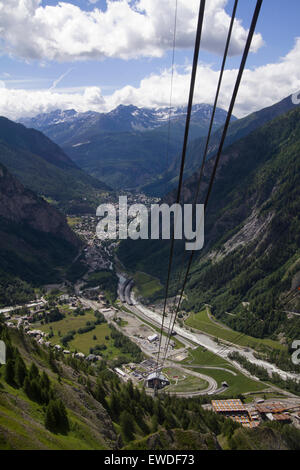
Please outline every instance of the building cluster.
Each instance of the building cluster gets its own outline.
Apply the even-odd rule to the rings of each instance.
[[[227,400],[212,400],[211,404],[214,412],[218,413],[230,418],[236,422],[240,423],[243,427],[254,428],[260,425],[264,421],[270,420],[285,423],[291,423],[295,419],[300,421],[300,404],[296,405],[277,403],[260,403],[243,404],[241,400],[237,399],[231,399]]]
[[[68,350],[63,348],[60,344],[53,345],[50,341],[47,341],[48,333],[43,332],[37,329],[33,330],[30,330],[29,327],[24,327],[24,331],[28,336],[32,337],[36,340],[38,344],[47,348],[53,348],[56,352],[61,352],[65,355],[70,355],[73,357],[80,359],[84,359],[90,362],[95,362],[103,359],[100,356],[92,354],[86,355],[80,352],[72,353]]]
[[[30,324],[30,316],[27,315],[13,318],[16,322],[9,321],[10,316],[7,312],[5,324],[10,328],[20,329],[21,327],[26,335],[34,339],[39,345],[50,349],[53,348],[56,352],[60,352],[65,355],[69,355],[78,359],[85,360],[92,363],[102,360],[101,356],[93,354],[86,355],[81,352],[71,353],[71,351],[64,349],[61,345],[57,344],[54,345],[48,340],[49,334],[42,331],[38,329],[31,329]]]
[[[161,364],[157,364],[154,360],[149,358],[138,364],[132,363],[127,364],[123,365],[119,368],[114,369],[117,374],[125,381],[130,380],[136,383],[138,382],[145,381],[149,376],[152,373],[156,370],[161,368]]]

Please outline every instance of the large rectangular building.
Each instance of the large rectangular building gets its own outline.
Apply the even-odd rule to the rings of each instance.
[[[224,413],[229,414],[234,413],[232,414],[239,413],[247,413],[247,410],[241,400],[237,399],[231,399],[229,400],[212,400],[211,405],[212,403],[213,410],[218,413]]]
[[[214,400],[211,402],[213,409],[215,412],[231,418],[231,419],[245,427],[249,427],[250,428],[255,427],[259,425],[259,421],[252,419],[248,409],[244,405],[241,400],[237,399],[231,399],[227,400]]]

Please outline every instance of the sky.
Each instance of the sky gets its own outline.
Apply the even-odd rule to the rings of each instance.
[[[13,120],[59,109],[75,109],[80,112],[90,111],[107,112],[121,104],[126,105],[131,104],[141,107],[162,107],[170,105],[177,106],[187,104],[197,18],[200,0],[55,0],[0,0],[0,114]],[[300,0],[264,0],[239,94],[234,111],[236,117],[242,117],[254,111],[273,104],[300,89]],[[213,103],[215,92],[234,0],[206,0],[205,14],[195,93],[194,103]],[[240,62],[256,0],[239,0],[239,5],[218,106],[227,109]],[[177,7],[173,78],[173,85],[171,94],[172,65],[176,2]]]

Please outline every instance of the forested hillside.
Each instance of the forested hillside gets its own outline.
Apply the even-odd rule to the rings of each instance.
[[[108,370],[105,361],[100,361],[99,365],[93,366],[86,362],[53,351],[38,345],[21,331],[7,329],[2,323],[0,317],[0,339],[6,342],[7,350],[7,364],[0,366],[0,449],[55,449],[60,450],[115,449],[185,450],[250,449],[286,449],[299,450],[299,431],[287,425],[272,424],[262,425],[259,429],[247,430],[230,420],[203,409],[201,405],[212,397],[185,399],[163,396],[159,400],[147,395],[143,389],[134,388],[131,382],[121,383],[117,376]]]
[[[38,197],[31,191],[27,189],[0,164],[0,218],[1,222],[0,237],[0,305],[7,305],[26,301],[33,293],[32,287],[61,279],[63,272],[72,262],[78,252],[81,243],[67,224],[65,217],[43,199]]]
[[[40,130],[62,147],[79,166],[92,175],[116,189],[131,189],[135,191],[153,179],[160,178],[161,174],[167,170],[170,165],[174,166],[174,160],[181,148],[186,116],[186,107],[153,109],[121,105],[108,113],[100,113],[94,112],[78,113],[74,110],[58,111],[21,120],[25,125]],[[207,104],[196,104],[193,109],[190,132],[191,139],[203,136],[207,132],[212,111],[212,106]],[[222,109],[217,107],[213,129],[217,130],[225,122],[226,112]]]
[[[204,303],[212,304],[214,315],[239,331],[258,337],[279,337],[281,332],[286,341],[299,337],[299,322],[295,316],[289,320],[284,310],[300,311],[299,299],[288,303],[284,296],[298,286],[300,279],[300,223],[299,216],[300,192],[300,109],[296,108],[227,148],[223,153],[205,218],[205,245],[194,261],[186,291],[186,298],[183,305],[183,309],[198,311]],[[121,244],[119,255],[123,263],[132,269],[149,272],[165,282],[169,249],[169,242],[128,241]],[[197,174],[184,183],[183,202],[191,202],[196,185]],[[200,201],[203,203],[214,159],[206,164]],[[177,241],[175,248],[175,269],[181,265],[183,246]],[[165,199],[170,203],[176,198],[173,192]],[[174,288],[177,278],[176,274],[172,280]]]
[[[61,148],[40,132],[33,129],[28,129],[21,124],[17,124],[3,117],[0,117],[0,162],[28,188],[45,197],[70,212],[78,207],[78,211],[92,205],[96,207],[99,202],[99,195],[108,191],[108,186],[96,180],[82,170],[63,152]]]
[[[295,108],[295,104],[293,104],[291,95],[281,101],[269,107],[264,108],[241,119],[235,120],[231,120],[224,146],[225,149],[236,142],[245,137],[269,122]],[[143,190],[147,193],[159,195],[163,197],[177,185],[180,165],[181,155],[177,155],[172,161],[167,171],[163,174],[159,178],[144,186]],[[195,171],[199,168],[206,143],[206,136],[200,137],[193,140],[190,136],[185,168],[185,178],[191,177]],[[224,126],[220,126],[212,135],[209,144],[207,158],[212,158],[217,151]]]

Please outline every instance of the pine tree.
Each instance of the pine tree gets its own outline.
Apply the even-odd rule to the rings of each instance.
[[[43,372],[40,380],[40,384],[42,388],[46,389],[46,390],[50,388],[50,381],[48,376],[44,370]]]
[[[25,364],[22,358],[18,355],[15,362],[15,381],[18,386],[21,387],[23,386],[25,378],[27,374],[27,369]]]
[[[56,427],[57,425],[56,421],[54,408],[53,401],[51,400],[48,405],[46,410],[45,419],[45,427],[52,432],[56,432],[57,431]]]
[[[95,396],[96,400],[100,403],[106,408],[108,407],[105,397],[106,397],[106,393],[104,389],[101,384],[97,384],[96,393],[95,391]]]
[[[121,413],[120,420],[120,425],[125,439],[131,441],[134,437],[134,421],[131,415],[125,410]]]
[[[70,430],[69,422],[66,409],[62,401],[60,400],[50,400],[48,405],[46,409],[45,420],[45,427],[49,430],[54,433],[60,433],[65,434]]]
[[[152,432],[154,433],[158,431],[158,418],[156,414],[154,414],[151,419],[152,428]]]
[[[113,392],[111,396],[109,407],[111,415],[113,420],[117,421],[119,417],[120,413],[120,405],[119,400],[115,392]]]
[[[58,416],[59,416],[58,420],[59,424],[59,429],[61,433],[66,434],[69,430],[70,429],[69,422],[66,409],[64,403],[61,401],[63,400],[58,400],[57,404],[59,413]]]
[[[35,363],[32,363],[30,368],[29,371],[29,378],[32,379],[39,377],[39,371]]]
[[[166,418],[164,422],[164,427],[168,430],[172,429],[176,427],[176,422],[174,418],[173,413],[168,409],[167,408],[166,414]]]
[[[6,382],[10,385],[15,385],[15,379],[14,381],[15,376],[15,372],[14,363],[13,359],[8,359],[7,364],[6,362],[5,373],[4,378]]]

